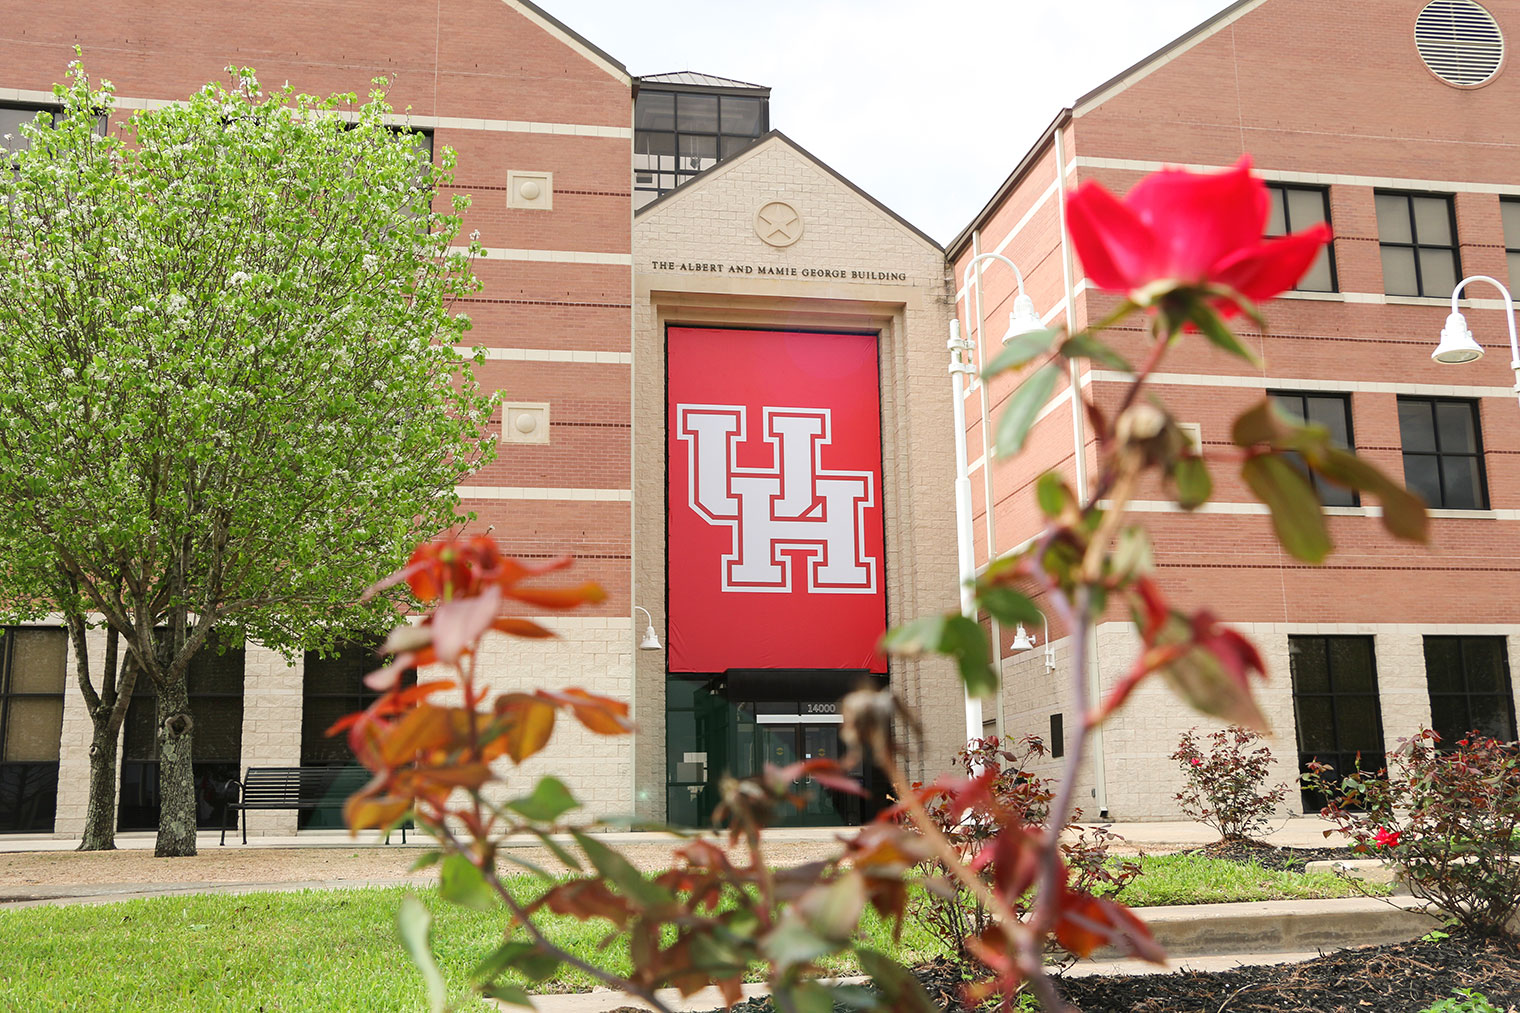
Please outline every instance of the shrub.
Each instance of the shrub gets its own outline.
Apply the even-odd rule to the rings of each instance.
[[[1510,924],[1520,909],[1520,841],[1515,834],[1520,822],[1520,746],[1473,733],[1442,750],[1438,734],[1426,728],[1388,755],[1388,768],[1373,772],[1360,769],[1338,779],[1327,765],[1313,763],[1303,782],[1330,800],[1322,812],[1353,840],[1353,850],[1385,858],[1399,870],[1413,894],[1447,913],[1466,929],[1484,936],[1512,936]]]
[[[1461,988],[1453,990],[1453,997],[1440,1000],[1425,1009],[1420,1013],[1501,1013],[1483,994],[1472,989]]]
[[[1285,783],[1266,788],[1269,766],[1276,762],[1258,732],[1238,726],[1232,726],[1208,735],[1206,750],[1199,740],[1196,727],[1185,733],[1171,759],[1177,761],[1185,779],[1184,789],[1175,796],[1184,814],[1215,829],[1224,841],[1247,841],[1262,835],[1271,816],[1286,798],[1288,787]]]
[[[996,736],[971,740],[953,761],[966,775],[990,778],[986,802],[960,814],[949,795],[937,795],[925,803],[926,812],[965,864],[974,864],[979,854],[991,847],[1005,821],[994,818],[994,810],[1015,814],[1024,826],[1044,831],[1054,795],[1051,780],[1029,772],[1031,764],[1047,754],[1041,737],[1028,735],[1009,749]],[[930,887],[909,903],[909,913],[951,951],[967,958],[966,939],[980,936],[996,924],[996,916],[975,896],[955,883],[942,861],[931,860],[919,865]],[[1080,891],[1112,897],[1141,872],[1138,861],[1110,862],[1110,845],[1119,838],[1100,827],[1079,826],[1080,810],[1074,812],[1061,847],[1072,886]],[[986,867],[981,875],[990,882],[992,870]],[[1014,907],[1023,915],[1023,902]]]

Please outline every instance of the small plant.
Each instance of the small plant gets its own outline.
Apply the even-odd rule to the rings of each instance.
[[[1389,754],[1387,770],[1356,770],[1342,778],[1326,765],[1313,763],[1304,778],[1305,785],[1330,800],[1322,812],[1352,839],[1354,851],[1383,858],[1397,867],[1412,894],[1446,913],[1463,929],[1484,936],[1513,936],[1510,925],[1520,911],[1520,842],[1515,835],[1520,823],[1520,746],[1472,733],[1455,743],[1450,752],[1439,748],[1440,736],[1427,728]]]
[[[1420,1013],[1502,1013],[1483,994],[1471,989],[1461,988],[1453,990],[1453,997],[1440,1000],[1425,1009]]]
[[[1002,826],[993,816],[993,809],[1016,814],[1025,826],[1044,830],[1055,793],[1050,780],[1029,772],[1031,764],[1047,754],[1042,738],[1030,735],[1009,748],[996,736],[972,741],[955,756],[955,762],[967,775],[987,780],[986,801],[962,812],[948,793],[935,794],[923,804],[927,814],[966,864],[978,867],[977,857],[992,848]],[[978,938],[996,924],[996,917],[979,898],[953,880],[943,862],[933,858],[919,866],[927,878],[928,888],[909,903],[909,913],[951,951],[964,958],[969,957],[968,940]],[[1072,886],[1084,892],[1114,898],[1141,870],[1136,860],[1110,861],[1110,848],[1117,836],[1101,828],[1079,826],[1080,810],[1074,812],[1061,845]],[[990,882],[993,870],[981,862],[982,876]],[[1024,913],[1022,900],[1014,910]]]
[[[1184,789],[1175,796],[1186,816],[1218,830],[1223,841],[1248,841],[1263,835],[1271,816],[1284,801],[1288,791],[1286,783],[1266,788],[1268,769],[1275,761],[1258,732],[1238,726],[1232,726],[1208,735],[1206,749],[1200,741],[1195,727],[1184,734],[1171,758],[1178,763],[1185,778]]]

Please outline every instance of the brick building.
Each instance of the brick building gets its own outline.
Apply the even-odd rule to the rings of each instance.
[[[424,19],[374,0],[288,0],[212,12],[188,0],[146,0],[123,12],[62,0],[46,16],[12,3],[0,39],[0,126],[7,129],[53,105],[51,90],[80,46],[87,71],[116,85],[115,127],[136,110],[179,100],[234,65],[309,93],[366,92],[373,77],[389,77],[394,124],[459,154],[453,187],[474,197],[462,228],[477,231],[489,254],[476,268],[485,288],[463,305],[487,354],[479,379],[503,397],[499,457],[459,491],[509,554],[533,558],[574,551],[578,576],[599,581],[609,593],[600,606],[549,619],[556,641],[488,641],[480,667],[499,688],[577,685],[632,701],[640,728],[633,740],[601,738],[565,725],[524,773],[560,775],[592,813],[639,813],[692,821],[704,818],[719,774],[787,756],[838,754],[836,697],[859,676],[901,680],[915,703],[955,690],[947,665],[887,665],[873,650],[888,621],[950,605],[954,592],[947,464],[951,434],[939,350],[949,313],[942,249],[769,128],[766,87],[686,71],[634,80],[621,64],[529,0],[455,0]],[[666,678],[704,622],[699,606],[668,608],[665,326],[727,333],[712,351],[777,341],[807,375],[816,355],[853,354],[864,410],[831,416],[841,441],[817,460],[822,488],[860,493],[837,509],[811,500],[774,519],[789,539],[770,569],[811,581],[831,539],[850,538],[869,586],[820,589],[856,617],[849,665],[812,651],[834,638],[791,635],[779,662],[744,650],[766,637],[727,633],[666,692]],[[287,658],[254,644],[198,660],[190,677],[202,826],[219,826],[223,814],[214,786],[252,766],[342,765],[347,747],[322,731],[367,699],[360,680],[372,657],[360,646],[336,658]],[[63,631],[40,624],[0,630],[0,831],[78,835],[85,819],[90,722],[71,678]],[[122,733],[120,829],[151,830],[158,813],[153,700],[141,686]],[[784,480],[774,455],[767,471],[757,412],[755,443],[736,449],[751,487]],[[258,813],[254,834],[332,826],[331,813]],[[862,814],[811,786],[812,821],[856,820]],[[825,423],[812,438],[830,444],[829,409],[787,401],[802,424]],[[930,724],[936,756],[954,751],[959,726]],[[863,466],[837,459],[849,427],[860,429]],[[671,650],[635,652],[646,624],[655,626]],[[736,590],[739,600],[778,603],[777,587]],[[693,729],[695,691],[706,701],[701,739]],[[703,268],[718,262],[744,269],[721,279]],[[745,667],[745,692],[726,673]],[[634,203],[641,208],[636,272]],[[829,609],[800,609],[826,623]]]
[[[1430,361],[1457,279],[1477,273],[1520,285],[1520,181],[1512,155],[1520,127],[1520,76],[1506,66],[1505,47],[1520,35],[1520,6],[1493,0],[1388,0],[1374,4],[1327,4],[1304,0],[1242,0],[1064,109],[948,251],[957,287],[976,253],[999,252],[1017,263],[1045,320],[1079,327],[1106,314],[1116,299],[1089,285],[1064,238],[1063,210],[1072,187],[1095,179],[1118,194],[1165,164],[1222,171],[1248,152],[1273,193],[1272,233],[1328,218],[1337,238],[1301,286],[1267,307],[1269,333],[1247,336],[1265,363],[1259,372],[1195,340],[1170,354],[1154,389],[1214,456],[1215,502],[1185,517],[1154,488],[1132,506],[1154,535],[1160,578],[1180,607],[1208,606],[1252,636],[1269,664],[1271,680],[1259,694],[1275,729],[1283,780],[1312,755],[1344,765],[1429,725],[1448,736],[1476,726],[1509,739],[1515,736],[1512,659],[1520,655],[1520,416],[1511,387],[1504,306],[1493,287],[1475,286],[1463,296],[1472,328],[1491,355],[1472,365],[1443,367]],[[1230,420],[1268,393],[1290,412],[1327,424],[1346,444],[1429,499],[1435,519],[1428,548],[1394,542],[1381,528],[1375,509],[1337,489],[1323,488],[1337,551],[1322,568],[1299,564],[1278,551],[1266,515],[1227,462]],[[1011,551],[1038,529],[1032,482],[1049,467],[1072,478],[1094,467],[1093,439],[1075,416],[1068,381],[1045,408],[1025,454],[1012,465],[987,465],[982,433],[1017,381],[1003,378],[967,393],[977,562]],[[1196,718],[1158,682],[1145,687],[1103,731],[1086,775],[1084,809],[1122,819],[1175,817],[1180,776],[1167,757]],[[988,726],[1056,737],[1073,718],[1067,698],[1069,637],[1052,622],[1053,671],[1043,649],[1014,650],[1015,630],[997,630],[1004,687]],[[1015,293],[1011,271],[984,259],[980,284],[959,288],[956,303],[984,355],[994,355]],[[1136,654],[1133,628],[1114,613],[1097,628],[1091,686],[1111,687]],[[1114,407],[1124,390],[1118,375],[1084,362],[1074,381],[1100,406]],[[1143,339],[1137,331],[1115,336],[1122,351],[1137,354]]]

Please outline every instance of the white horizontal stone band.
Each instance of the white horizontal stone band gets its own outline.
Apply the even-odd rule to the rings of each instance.
[[[631,266],[633,262],[632,253],[499,248],[482,248],[486,260],[506,260],[513,261]],[[468,247],[451,247],[449,253],[469,253]]]
[[[1188,386],[1337,391],[1440,396],[1514,398],[1514,391],[1508,387],[1470,386],[1440,384],[1311,379],[1251,376],[1219,376],[1199,374],[1157,373],[1150,377],[1150,384]],[[1088,374],[1094,382],[1130,383],[1134,380],[1129,374],[1108,370],[1093,370]]]
[[[631,352],[526,348],[502,348],[486,347],[485,351],[487,360],[604,364],[631,364]],[[454,346],[460,354],[468,356],[473,354],[475,348],[468,346]]]
[[[631,489],[625,489],[474,486],[460,486],[456,488],[459,497],[468,499],[564,501],[631,502]]]
[[[1520,509],[1465,510],[1461,509],[1429,509],[1428,514],[1432,519],[1469,520],[1520,520]],[[1203,514],[1252,515],[1267,515],[1271,512],[1266,505],[1255,502],[1210,502],[1191,512]],[[1137,500],[1128,503],[1126,509],[1138,513],[1174,513],[1185,512],[1175,501]],[[1326,516],[1381,517],[1383,512],[1378,504],[1356,507],[1323,507]],[[1112,508],[1112,501],[1104,500],[1098,503],[1102,509]]]
[[[1500,183],[1307,172],[1258,168],[1254,173],[1270,182],[1357,186],[1361,187],[1494,194],[1520,194],[1520,187],[1513,183]],[[1167,168],[1179,168],[1194,172],[1221,172],[1230,169],[1228,165],[1183,164],[1158,161],[1086,156],[1076,156],[1071,160],[1077,167],[1145,172],[1152,172]],[[1429,143],[1429,139],[1421,139],[1421,143]]]
[[[630,126],[617,126],[431,116],[415,114],[391,114],[383,117],[387,125],[434,129],[438,128],[605,138],[632,139],[633,131]],[[24,104],[56,107],[58,101],[51,91],[9,88],[0,88],[0,100]],[[131,110],[155,109],[181,104],[179,100],[155,99],[117,96],[114,103],[117,108]],[[335,115],[345,119],[357,119],[357,114],[339,111]]]

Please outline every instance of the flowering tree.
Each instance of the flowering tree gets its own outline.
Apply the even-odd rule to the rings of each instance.
[[[393,615],[382,600],[356,610],[359,594],[412,546],[457,521],[455,484],[492,451],[482,432],[492,409],[456,348],[470,322],[449,312],[453,297],[476,288],[466,253],[453,252],[463,200],[443,215],[431,209],[433,185],[448,178],[452,153],[435,170],[410,137],[384,125],[389,108],[378,90],[360,107],[353,95],[320,100],[283,90],[266,95],[247,71],[229,89],[210,84],[185,102],[135,114],[125,128],[131,143],[97,127],[113,99],[108,83],[94,89],[76,64],[53,123],[44,115],[6,142],[13,170],[0,174],[0,545],[1,599],[14,611],[64,613],[75,649],[80,687],[95,723],[87,847],[111,846],[116,738],[134,679],[154,684],[162,807],[157,854],[194,854],[196,821],[187,668],[206,645],[250,638],[288,652],[331,644],[356,630],[388,628]],[[101,687],[92,683],[85,630],[94,621],[108,630]]]
[[[560,820],[576,803],[562,783],[547,777],[529,791],[509,786],[497,758],[519,763],[542,747],[561,711],[608,735],[625,731],[623,707],[580,691],[488,694],[474,681],[474,647],[492,628],[524,636],[542,633],[495,617],[503,595],[518,595],[525,568],[500,559],[489,542],[424,550],[402,574],[421,601],[438,603],[425,624],[397,631],[391,648],[420,652],[395,664],[436,661],[454,670],[455,678],[402,688],[395,665],[371,677],[384,696],[350,724],[350,743],[376,779],[349,803],[351,827],[385,826],[411,812],[438,837],[443,897],[503,914],[504,941],[477,969],[477,984],[488,996],[528,1004],[524,985],[568,963],[663,1010],[654,989],[669,984],[687,994],[715,982],[732,1005],[745,971],[761,964],[782,1013],[822,1013],[834,1004],[918,1011],[935,1008],[910,973],[885,955],[859,948],[855,933],[866,906],[899,920],[907,907],[909,870],[927,864],[944,870],[926,888],[969,897],[987,913],[963,947],[991,977],[968,987],[968,1002],[998,997],[1006,1009],[1026,986],[1050,1013],[1067,1009],[1042,966],[1048,941],[1082,957],[1105,945],[1155,961],[1162,955],[1141,921],[1124,906],[1073,879],[1061,846],[1090,732],[1144,680],[1160,676],[1201,712],[1247,727],[1265,725],[1250,690],[1264,666],[1252,644],[1206,609],[1185,611],[1170,602],[1153,574],[1153,553],[1145,529],[1126,521],[1126,508],[1144,477],[1159,474],[1184,509],[1196,509],[1211,496],[1210,464],[1233,464],[1269,507],[1278,538],[1296,558],[1319,563],[1331,548],[1319,501],[1300,467],[1379,499],[1385,526],[1398,537],[1423,541],[1428,521],[1420,501],[1330,439],[1323,427],[1290,424],[1263,401],[1235,421],[1232,453],[1207,463],[1145,386],[1167,353],[1203,341],[1255,362],[1255,354],[1225,323],[1295,283],[1330,236],[1326,227],[1263,242],[1268,195],[1244,162],[1223,175],[1159,172],[1137,185],[1122,203],[1091,182],[1077,189],[1069,205],[1072,236],[1091,280],[1122,297],[1112,314],[1079,334],[1046,330],[1011,341],[986,374],[1033,367],[999,418],[995,448],[1004,458],[1019,451],[1069,359],[1089,359],[1132,377],[1117,406],[1084,405],[1098,438],[1099,466],[1089,497],[1082,502],[1059,473],[1041,475],[1035,490],[1048,524],[1022,553],[993,561],[974,582],[978,607],[1010,624],[1033,614],[1032,589],[1043,591],[1069,632],[1074,652],[1072,702],[1084,712],[1087,635],[1106,608],[1127,608],[1142,636],[1142,652],[1111,695],[1077,723],[1055,795],[1037,800],[1003,790],[995,763],[914,785],[903,773],[898,737],[914,720],[889,689],[856,691],[841,703],[846,758],[807,760],[747,781],[723,779],[718,817],[749,852],[743,865],[706,840],[681,846],[670,870],[646,877],[608,845]],[[868,754],[892,782],[897,802],[870,825],[842,834],[839,853],[800,869],[775,871],[766,862],[762,829],[804,776],[849,791],[848,764]],[[976,622],[953,613],[922,618],[889,633],[884,646],[898,655],[937,651],[954,657],[969,689],[982,694],[997,688],[984,631]],[[620,931],[635,970],[626,978],[554,945],[533,923],[540,911],[602,921]],[[539,897],[524,902],[506,890],[496,872],[500,839],[523,832],[538,834],[578,874],[563,882],[547,875]],[[444,985],[428,950],[426,912],[415,902],[402,909],[402,936],[428,977],[436,1010],[444,1006]],[[817,981],[824,956],[853,949],[875,992],[830,988]],[[1138,368],[1098,335],[1134,314],[1149,324]],[[994,830],[968,846],[950,831],[971,819]],[[422,703],[458,682],[464,706]],[[572,829],[582,859],[549,835]],[[583,592],[572,589],[546,601],[569,605]],[[1035,800],[1044,826],[1030,824]]]

